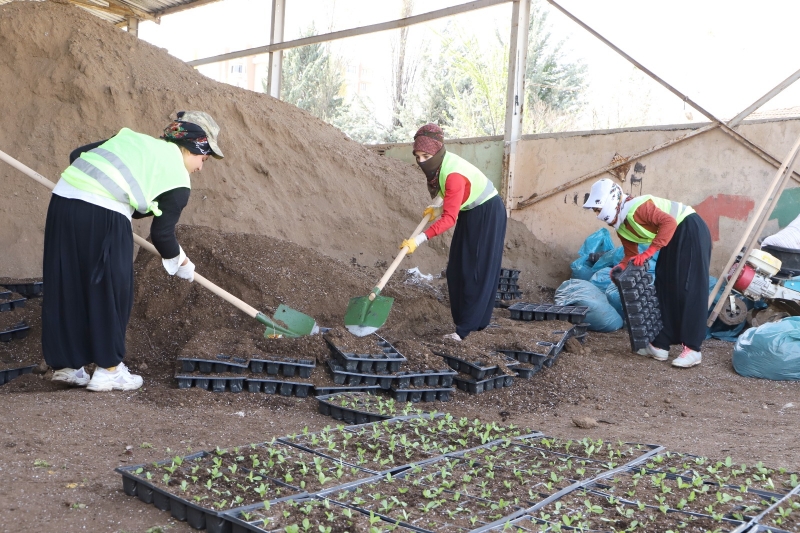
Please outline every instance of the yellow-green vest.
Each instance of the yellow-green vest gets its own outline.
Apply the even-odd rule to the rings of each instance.
[[[474,208],[480,205],[492,197],[498,194],[492,182],[477,168],[469,162],[454,154],[446,152],[443,159],[439,175],[440,194],[444,199],[445,191],[445,185],[447,176],[452,173],[457,173],[466,177],[470,183],[470,194],[466,201],[461,204],[460,211],[466,211]]]
[[[632,242],[640,244],[651,244],[656,234],[649,231],[634,220],[634,213],[638,207],[649,200],[653,202],[658,208],[673,217],[679,225],[689,214],[695,213],[693,208],[680,203],[657,197],[650,195],[645,195],[632,199],[632,204],[627,214],[626,221],[638,234],[633,233],[626,227],[625,223],[621,224],[617,231],[620,236]]]
[[[180,149],[177,145],[123,128],[119,133],[98,147],[82,154],[62,174],[62,179],[81,190],[116,200],[129,205],[142,214],[152,211],[155,216],[162,215],[157,203],[154,199],[164,192],[181,187],[191,188],[189,173],[185,167]]]

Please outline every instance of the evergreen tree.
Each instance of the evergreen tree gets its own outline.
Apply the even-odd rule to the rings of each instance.
[[[291,49],[284,56],[282,68],[281,100],[294,105],[311,113],[324,121],[331,123],[347,109],[341,95],[344,79],[340,62],[333,57],[323,42]],[[302,37],[306,37],[318,34],[313,24]],[[266,93],[268,83],[263,79],[262,84]]]

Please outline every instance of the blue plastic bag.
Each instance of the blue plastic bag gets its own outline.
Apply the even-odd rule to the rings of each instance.
[[[623,326],[622,318],[607,300],[605,294],[591,283],[584,280],[571,279],[562,283],[555,293],[555,304],[560,305],[573,305],[588,306],[589,308],[586,318],[590,330],[596,331],[607,332],[618,330]]]
[[[595,272],[592,276],[589,281],[604,293],[609,285],[612,284],[610,277],[611,268],[607,267]]]
[[[609,231],[605,228],[601,228],[587,237],[578,252],[578,258],[571,263],[571,279],[589,280],[594,273],[593,264],[589,259],[589,254],[602,254],[613,249],[613,243]]]
[[[595,272],[607,267],[614,267],[622,261],[624,257],[624,248],[621,246],[607,252],[592,266],[592,270]]]
[[[607,300],[617,312],[624,321],[625,315],[621,301],[621,297],[618,290],[617,286],[612,283],[611,282],[606,289],[605,293]]]
[[[588,256],[593,253],[604,253],[614,248],[613,242],[610,234],[607,228],[600,228],[600,229],[588,236],[585,240],[578,252],[578,256]]]
[[[733,353],[733,366],[737,373],[743,376],[761,378],[773,380],[800,380],[800,317],[789,317],[774,323],[768,323],[756,328],[750,328],[741,335],[737,341]]]

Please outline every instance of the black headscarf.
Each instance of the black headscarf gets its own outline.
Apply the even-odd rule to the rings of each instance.
[[[197,155],[208,155],[213,152],[208,142],[207,133],[199,126],[193,123],[185,122],[180,120],[182,113],[178,113],[178,120],[172,122],[165,128],[161,138],[165,140],[176,144],[185,148],[191,153]]]
[[[443,145],[442,148],[428,160],[418,162],[418,164],[426,176],[428,190],[432,199],[440,192],[439,177],[441,166],[446,153],[446,149]]]

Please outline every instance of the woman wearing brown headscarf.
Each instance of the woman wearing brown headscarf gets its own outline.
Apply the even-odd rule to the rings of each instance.
[[[429,206],[423,214],[441,217],[416,238],[403,241],[400,248],[408,246],[410,255],[421,244],[455,226],[446,273],[452,317],[457,331],[447,336],[460,341],[473,331],[480,331],[489,324],[494,306],[501,265],[507,218],[504,205],[491,181],[477,168],[457,155],[446,151],[443,133],[440,127],[434,124],[426,124],[417,131],[414,138],[413,152],[420,167],[426,175],[428,188],[432,198],[439,194],[443,199],[443,207]]]

